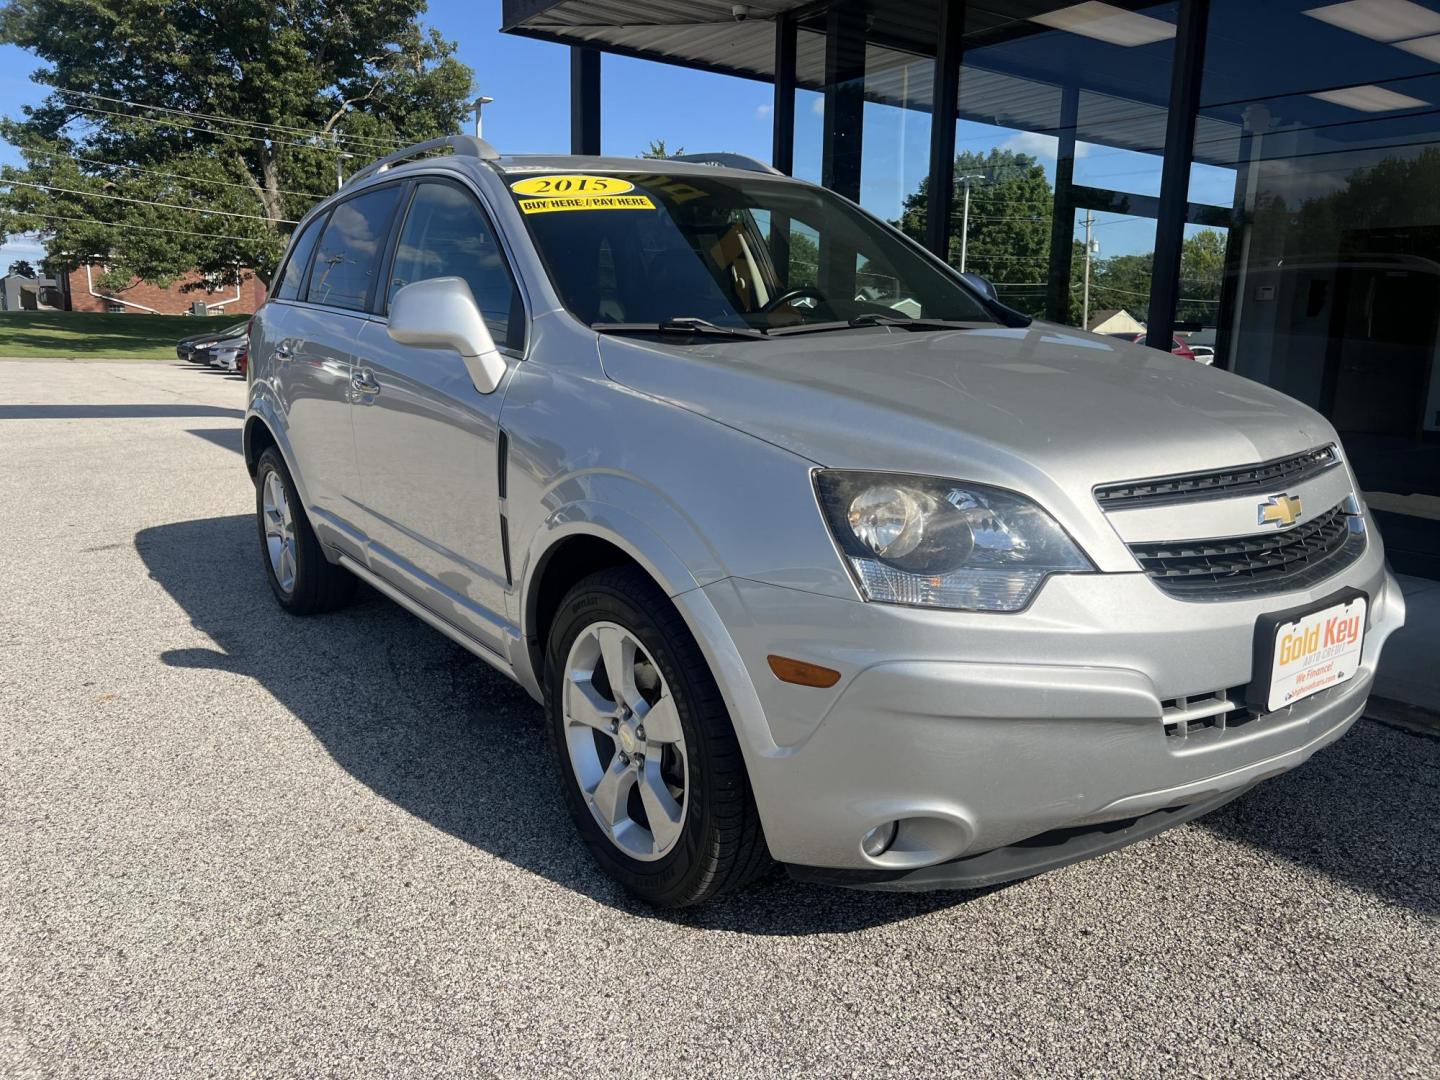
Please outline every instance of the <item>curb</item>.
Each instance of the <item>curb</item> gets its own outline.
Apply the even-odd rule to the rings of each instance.
[[[1440,738],[1440,712],[1388,698],[1371,696],[1362,714],[1367,718],[1394,728],[1433,738]]]

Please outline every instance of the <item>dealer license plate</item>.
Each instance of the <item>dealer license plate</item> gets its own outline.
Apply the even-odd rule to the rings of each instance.
[[[1284,621],[1275,627],[1267,706],[1271,711],[1289,706],[1309,696],[1352,679],[1359,668],[1366,622],[1367,598],[1356,596],[1346,601]]]

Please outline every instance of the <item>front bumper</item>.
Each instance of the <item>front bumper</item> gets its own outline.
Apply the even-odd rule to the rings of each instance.
[[[1027,611],[1013,615],[975,615],[842,600],[731,578],[677,597],[711,660],[734,716],[771,853],[780,861],[802,867],[870,872],[856,880],[910,878],[912,887],[974,884],[949,864],[1057,830],[1075,830],[1218,801],[1299,764],[1347,729],[1363,710],[1386,637],[1403,623],[1403,601],[1376,541],[1354,565],[1307,590],[1224,603],[1185,602],[1166,596],[1142,574],[1087,574],[1052,578]],[[1234,726],[1181,739],[1165,730],[1176,700],[1248,685],[1257,616],[1323,599],[1345,585],[1370,595],[1369,624],[1359,673],[1350,681],[1277,712],[1247,717]],[[842,679],[830,690],[780,683],[765,660],[772,652],[841,670]],[[876,859],[862,852],[861,839],[874,827],[897,819],[902,822],[894,847]]]
[[[1113,851],[1215,810],[1248,791],[1253,784],[1222,791],[1192,803],[1158,810],[1134,818],[1052,831],[1009,846],[916,869],[837,869],[788,865],[787,870],[794,879],[820,884],[877,891],[911,892],[944,889],[981,889],[1039,874]]]

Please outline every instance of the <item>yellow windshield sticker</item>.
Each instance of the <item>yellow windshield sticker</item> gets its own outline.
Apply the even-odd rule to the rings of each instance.
[[[650,210],[656,207],[647,195],[629,195],[588,195],[569,197],[554,197],[532,198],[518,200],[519,209],[525,214],[532,214],[563,211],[615,210]]]
[[[631,191],[635,188],[632,182],[614,177],[577,174],[563,174],[531,177],[514,182],[510,186],[512,191],[521,196],[562,197],[585,195],[620,195]]]

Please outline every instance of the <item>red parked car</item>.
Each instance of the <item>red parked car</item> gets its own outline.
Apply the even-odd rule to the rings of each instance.
[[[1177,337],[1172,339],[1172,353],[1179,356],[1205,363],[1212,363],[1211,359],[1202,359],[1195,354],[1186,342]],[[1139,344],[1145,344],[1146,334],[1142,333],[1133,335],[1127,332],[1107,334],[1109,336]]]

